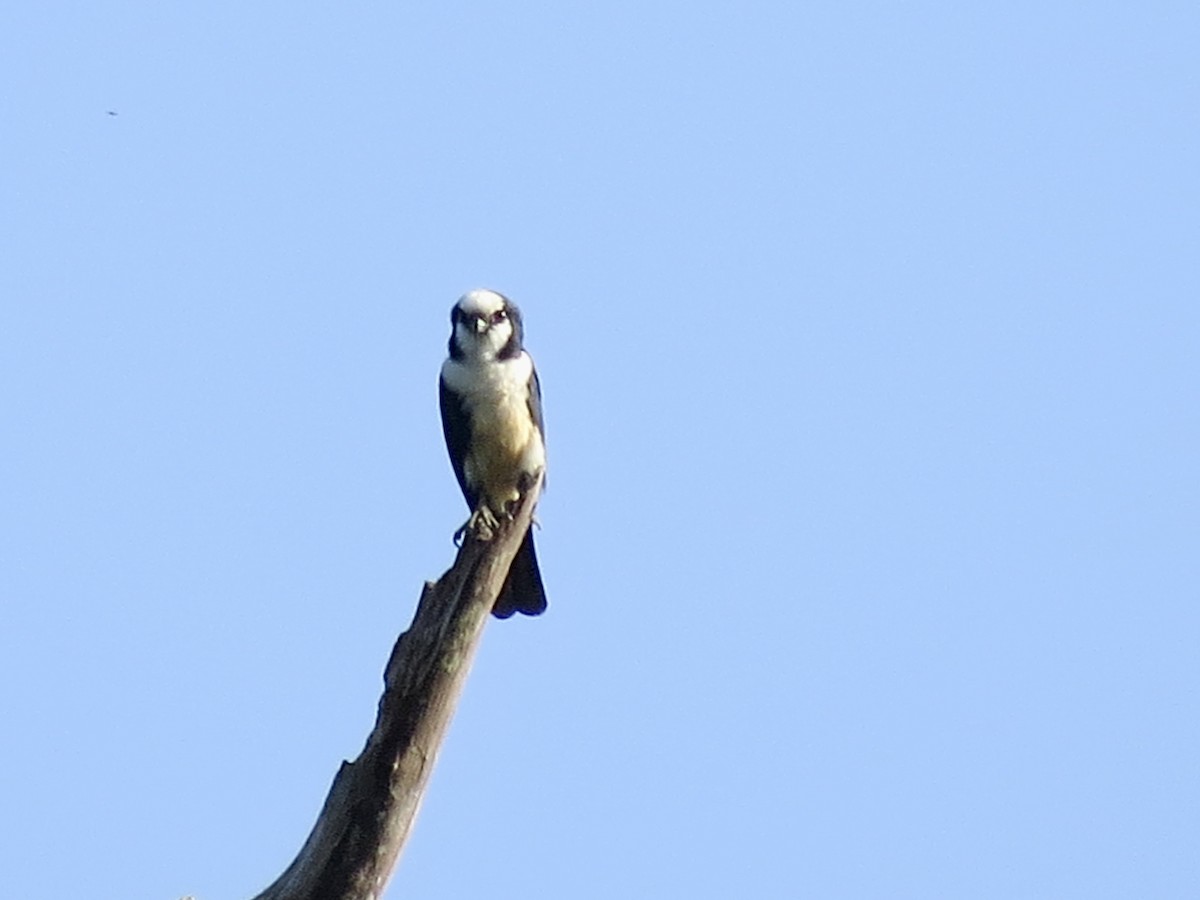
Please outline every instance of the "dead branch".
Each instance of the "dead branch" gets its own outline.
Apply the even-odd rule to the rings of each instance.
[[[342,763],[314,827],[295,860],[272,885],[254,900],[379,900],[411,827],[442,741],[491,610],[532,517],[541,487],[540,478],[518,505],[512,521],[504,523],[490,541],[483,542],[468,534],[452,568],[436,582],[425,584],[412,625],[398,638],[384,673],[385,686],[374,727],[356,761]]]

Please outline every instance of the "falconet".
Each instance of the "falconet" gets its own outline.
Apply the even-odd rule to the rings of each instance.
[[[448,344],[449,356],[442,365],[439,384],[442,424],[451,463],[472,514],[462,530],[485,526],[493,530],[544,468],[546,461],[540,387],[533,360],[524,348],[521,312],[508,298],[492,290],[478,289],[463,295],[451,310],[452,329]],[[525,535],[492,612],[504,619],[516,612],[537,616],[548,607],[535,550],[532,528]]]

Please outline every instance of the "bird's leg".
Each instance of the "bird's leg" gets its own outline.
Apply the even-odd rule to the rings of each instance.
[[[519,475],[517,483],[518,497],[510,502],[507,514],[511,520],[514,511],[521,498],[525,496],[535,485],[542,470],[540,469],[534,472],[523,472]],[[540,523],[537,519],[536,514],[531,517],[531,524],[536,526],[540,529]]]
[[[469,530],[479,539],[485,541],[490,540],[500,526],[501,520],[512,521],[519,502],[536,484],[541,473],[540,469],[533,472],[522,472],[518,477],[516,487],[516,495],[507,500],[499,500],[499,512],[494,511],[485,500],[481,500],[467,521],[455,532],[454,539],[456,546],[461,546],[464,537]],[[532,521],[540,527],[535,517]]]

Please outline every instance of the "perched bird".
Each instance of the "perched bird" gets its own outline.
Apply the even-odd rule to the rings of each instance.
[[[472,513],[463,530],[483,525],[494,529],[523,491],[532,485],[546,463],[540,386],[532,358],[524,349],[522,317],[516,305],[497,292],[481,289],[468,292],[452,307],[449,354],[440,371],[440,404],[444,434],[454,472]],[[537,616],[548,607],[535,550],[531,527],[524,538],[492,612],[504,619],[516,612]]]

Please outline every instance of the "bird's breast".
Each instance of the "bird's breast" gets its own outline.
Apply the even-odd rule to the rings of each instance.
[[[490,455],[513,456],[520,454],[535,436],[536,431],[529,413],[527,400],[503,397],[498,402],[479,404],[472,415],[472,442],[476,449]]]

